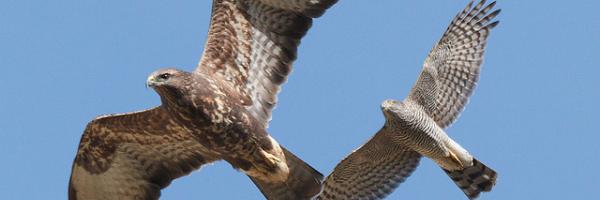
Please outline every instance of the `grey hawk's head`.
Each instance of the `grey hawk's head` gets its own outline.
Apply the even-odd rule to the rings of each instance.
[[[394,120],[392,121],[405,120],[410,119],[411,115],[410,111],[405,103],[400,101],[390,99],[382,102],[381,107],[381,109],[386,117],[387,120]]]

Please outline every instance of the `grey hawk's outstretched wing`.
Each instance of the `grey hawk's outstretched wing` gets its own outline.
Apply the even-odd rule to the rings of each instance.
[[[440,127],[444,128],[451,124],[459,115],[464,108],[477,83],[487,40],[491,29],[495,27],[499,21],[489,22],[500,13],[500,9],[488,14],[496,3],[494,2],[484,7],[486,1],[483,0],[472,9],[472,2],[460,13],[455,17],[441,39],[431,51],[426,59],[420,76],[409,94],[408,99],[414,101],[423,106],[428,115],[432,117]]]
[[[326,9],[333,5],[338,0],[290,0],[286,1],[278,0],[215,0],[213,3],[211,24],[204,52],[196,71],[221,76],[226,80],[230,81],[237,91],[244,96],[241,100],[243,104],[247,105],[251,114],[267,126],[271,116],[271,112],[277,101],[277,95],[281,86],[286,80],[291,70],[292,62],[296,59],[297,49],[301,38],[306,34],[312,23],[312,17],[317,17],[324,13]]]
[[[122,114],[102,116],[95,119],[88,124],[81,139],[76,157],[73,164],[69,186],[69,199],[73,200],[110,199],[159,199],[161,189],[169,185],[172,180],[187,174],[205,164],[216,160],[201,145],[191,138],[191,134],[183,134],[187,131],[175,124],[160,106],[146,111]]]
[[[393,142],[391,135],[394,132],[388,128],[384,127],[372,138],[365,144],[353,152],[339,163],[331,174],[326,178],[323,190],[317,199],[327,200],[348,199],[362,199],[366,200],[381,199],[390,193],[413,172],[418,165],[421,157],[420,154],[406,147]]]

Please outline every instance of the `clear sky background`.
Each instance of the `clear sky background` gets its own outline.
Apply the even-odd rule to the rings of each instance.
[[[97,115],[139,110],[159,105],[160,100],[153,90],[144,87],[146,76],[160,67],[175,66],[185,70],[193,70],[203,49],[210,15],[210,1],[204,0],[159,1],[155,0],[51,1],[1,0],[0,6],[0,170],[3,179],[0,183],[1,199],[66,199],[71,164],[85,124]],[[480,160],[499,172],[499,180],[493,191],[482,195],[483,199],[599,199],[600,173],[600,137],[596,127],[599,120],[600,52],[600,2],[593,0],[500,0],[497,5],[504,10],[499,17],[501,23],[491,34],[479,85],[459,120],[447,132]],[[468,0],[435,0],[431,1],[381,0],[376,1],[342,0],[314,23],[313,27],[302,43],[294,70],[282,92],[269,131],[280,142],[324,174],[329,174],[338,161],[364,142],[382,126],[384,119],[379,107],[381,101],[390,98],[403,99],[414,82],[429,50],[440,37],[454,15],[467,4]],[[218,162],[175,181],[163,193],[163,199],[260,199],[264,198],[247,177],[224,162]],[[388,199],[465,199],[462,193],[433,162],[425,158],[415,172]]]

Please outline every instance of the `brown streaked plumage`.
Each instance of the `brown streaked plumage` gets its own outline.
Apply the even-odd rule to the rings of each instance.
[[[483,0],[473,7],[473,1],[456,16],[438,43],[430,52],[426,59],[420,76],[405,101],[386,100],[381,106],[386,120],[384,127],[364,145],[360,147],[339,163],[325,181],[323,191],[317,199],[381,199],[388,195],[416,169],[422,156],[426,156],[436,162],[465,194],[470,200],[478,197],[481,192],[490,191],[495,184],[497,175],[495,171],[478,161],[445,133],[443,129],[452,123],[458,116],[466,104],[476,85],[489,32],[499,23],[494,20],[501,10],[493,10],[495,2],[485,6],[487,1]]]
[[[196,70],[191,73],[173,69],[158,70],[149,76],[147,83],[160,95],[162,105],[146,111],[98,117],[89,123],[83,134],[73,166],[69,187],[69,199],[158,199],[161,189],[167,186],[174,179],[189,173],[204,164],[223,159],[247,174],[268,199],[309,199],[320,192],[322,175],[277,143],[266,131],[272,110],[276,103],[276,96],[290,71],[300,40],[311,26],[312,18],[322,15],[337,0],[297,0],[287,1],[265,0],[214,0],[208,37],[202,58]]]
[[[157,199],[160,193],[160,189],[170,184],[171,180],[189,173],[204,164],[214,161],[218,158],[194,139],[188,130],[183,129],[172,120],[164,110],[164,107],[157,107],[146,111],[98,117],[88,124],[81,139],[78,152],[73,165],[69,188],[69,199]]]

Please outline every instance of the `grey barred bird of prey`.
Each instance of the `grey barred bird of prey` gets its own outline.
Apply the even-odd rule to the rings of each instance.
[[[493,20],[501,10],[492,11],[495,2],[486,6],[483,0],[473,7],[473,1],[455,17],[441,39],[431,51],[425,61],[422,72],[407,98],[402,101],[386,100],[381,105],[386,121],[384,127],[371,139],[340,162],[326,179],[323,191],[317,199],[381,199],[389,194],[415,170],[423,155],[435,161],[470,199],[474,199],[483,191],[490,191],[495,183],[497,175],[495,171],[489,168],[477,160],[466,150],[448,136],[443,129],[452,123],[463,109],[475,87],[479,74],[487,39],[490,32],[499,22]]]
[[[311,25],[312,19],[321,16],[337,0],[214,0],[210,28],[204,52],[197,69],[191,73],[173,69],[163,69],[150,74],[146,83],[160,95],[162,105],[148,110],[130,113],[101,116],[89,122],[82,136],[72,169],[69,187],[69,199],[159,199],[161,189],[169,185],[172,180],[187,174],[207,163],[222,159],[248,175],[268,199],[309,199],[320,193],[323,176],[277,143],[266,131],[280,86],[285,82],[296,56],[297,47]]]

